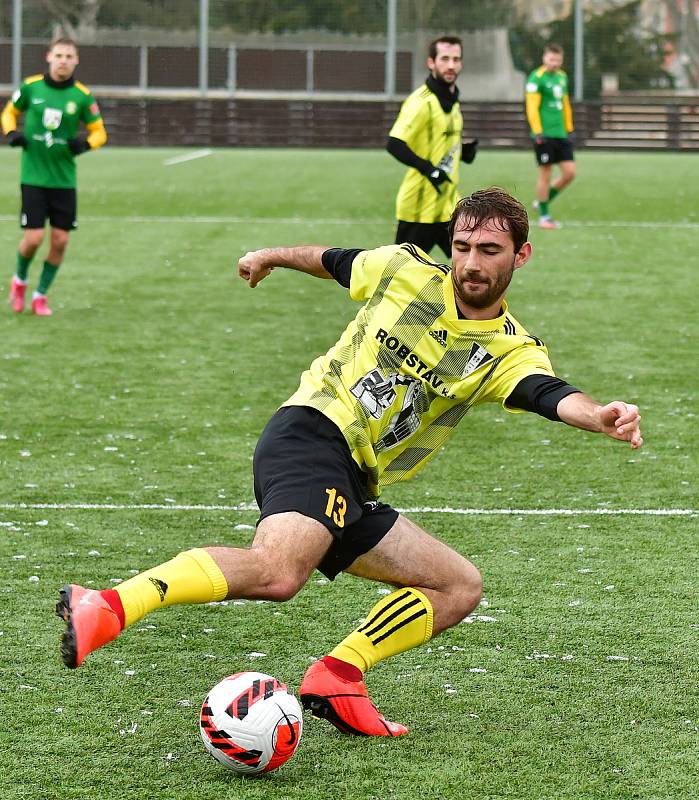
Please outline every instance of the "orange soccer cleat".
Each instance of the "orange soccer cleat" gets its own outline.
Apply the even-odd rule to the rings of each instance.
[[[8,301],[13,311],[20,314],[24,309],[25,305],[25,296],[27,285],[26,281],[21,281],[15,276],[13,276],[10,287],[10,291]]]
[[[314,717],[326,719],[342,733],[369,736],[397,736],[407,733],[408,729],[403,725],[386,720],[369,698],[366,688],[362,680],[349,680],[330,670],[323,659],[312,665],[306,672],[300,688],[300,696],[303,707],[311,711]]]
[[[100,591],[88,589],[72,584],[63,587],[60,591],[61,600],[56,604],[56,614],[66,622],[66,628],[61,638],[61,655],[66,667],[75,668],[81,665],[88,654],[116,638],[122,630],[122,624],[117,614]]]
[[[559,222],[547,216],[541,216],[538,222],[538,227],[542,229],[558,229],[562,226]]]
[[[34,314],[40,316],[51,316],[53,312],[48,306],[46,296],[44,295],[35,294],[33,298],[31,307]]]

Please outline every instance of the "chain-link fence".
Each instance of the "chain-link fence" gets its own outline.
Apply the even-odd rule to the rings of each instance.
[[[692,0],[479,0],[154,0],[5,0],[0,7],[0,85],[15,85],[22,75],[42,71],[45,43],[59,32],[76,38],[81,46],[80,77],[99,91],[234,93],[267,92],[324,93],[333,92],[391,96],[403,96],[424,78],[426,44],[438,33],[458,33],[464,37],[464,69],[459,83],[463,100],[513,100],[521,98],[526,73],[539,66],[543,44],[552,40],[564,45],[573,98],[590,100],[613,94],[658,94],[699,92],[699,3]]]
[[[57,35],[70,36],[81,46],[78,77],[94,91],[108,116],[111,142],[127,144],[186,144],[322,146],[381,146],[401,100],[425,80],[427,44],[440,33],[459,34],[463,40],[463,69],[458,82],[467,129],[487,147],[529,146],[529,136],[523,113],[523,91],[528,74],[540,65],[544,44],[554,41],[563,46],[580,146],[699,148],[699,0],[302,0],[5,0],[0,6],[0,87],[8,95],[24,76],[44,71],[46,43]]]

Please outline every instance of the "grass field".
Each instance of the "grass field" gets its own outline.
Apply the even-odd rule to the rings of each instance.
[[[57,588],[69,581],[107,587],[188,547],[218,542],[246,544],[253,534],[251,459],[257,435],[275,408],[295,389],[300,371],[332,343],[357,309],[339,285],[280,270],[252,293],[236,275],[236,261],[248,248],[301,243],[369,247],[393,241],[392,210],[402,168],[384,152],[219,150],[207,157],[168,166],[164,162],[186,150],[108,148],[80,159],[80,225],[50,297],[55,314],[50,320],[0,309],[0,791],[4,800],[96,798],[394,799],[695,798],[699,781],[699,708],[697,498],[697,204],[695,155],[579,153],[579,180],[552,207],[565,226],[558,232],[533,230],[534,258],[514,279],[509,300],[515,316],[547,344],[558,374],[601,400],[625,399],[641,406],[646,444],[640,451],[528,415],[512,416],[493,406],[471,413],[446,448],[416,480],[388,491],[384,498],[473,560],[484,574],[486,600],[472,624],[461,624],[430,644],[377,666],[367,684],[387,717],[409,724],[411,735],[390,741],[346,738],[309,716],[299,752],[282,770],[262,779],[237,778],[207,756],[197,737],[198,706],[209,688],[226,674],[246,668],[272,672],[296,690],[306,666],[342,638],[375,602],[382,587],[342,576],[332,585],[316,573],[302,593],[285,605],[249,602],[171,609],[152,615],[70,674],[58,660]],[[530,153],[484,151],[462,177],[462,191],[498,183],[529,203],[535,171]],[[17,241],[17,153],[0,150],[0,292],[7,293]]]

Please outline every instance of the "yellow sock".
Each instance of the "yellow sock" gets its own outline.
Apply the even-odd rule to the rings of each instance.
[[[155,609],[177,604],[196,603],[204,603],[224,599],[228,592],[228,586],[224,576],[212,557],[205,550],[196,548],[179,554],[171,560],[137,575],[115,587],[123,605],[126,627],[143,618],[149,612]]]
[[[382,660],[427,642],[432,637],[433,617],[433,608],[428,598],[421,592],[414,588],[399,589],[387,596],[374,606],[363,623],[336,647],[329,655],[358,667],[363,673]]]

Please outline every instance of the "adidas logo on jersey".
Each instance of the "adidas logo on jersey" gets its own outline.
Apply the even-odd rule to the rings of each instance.
[[[437,341],[441,345],[446,348],[447,346],[447,330],[438,330],[436,331],[430,331],[429,335]]]

